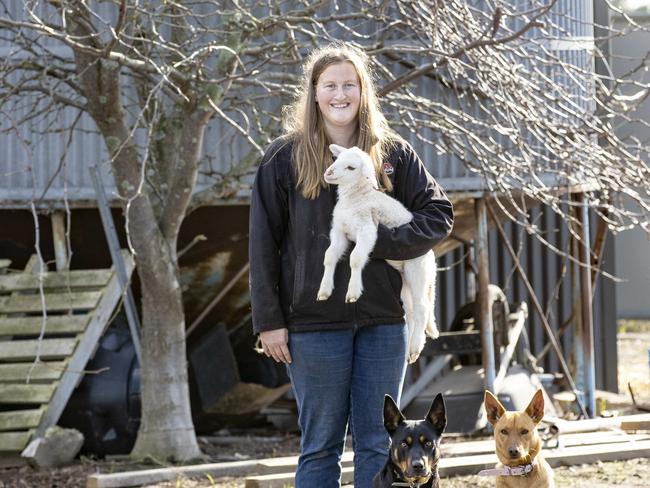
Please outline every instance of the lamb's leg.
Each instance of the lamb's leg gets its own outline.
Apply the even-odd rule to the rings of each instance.
[[[425,330],[429,316],[429,310],[427,310],[428,298],[428,282],[425,264],[421,258],[404,261],[404,282],[403,286],[407,286],[411,292],[413,311],[413,322],[409,327],[409,362],[412,363],[416,361],[424,347],[426,339]]]
[[[413,306],[411,293],[409,288],[404,280],[403,270],[401,271],[402,279],[402,286],[400,295],[405,313],[405,319],[408,329],[408,338],[410,339],[412,333],[413,315]]]
[[[324,260],[324,271],[317,297],[318,301],[326,300],[331,296],[334,285],[334,276],[336,265],[347,248],[348,241],[344,232],[333,227],[330,231],[330,245],[325,253]]]
[[[402,286],[400,294],[405,312],[405,319],[407,327],[407,343],[409,347],[409,351],[407,353],[407,359],[410,364],[417,359],[417,354],[412,361],[411,347],[414,330],[414,314],[412,294],[404,275],[404,271],[403,268],[401,272],[402,276]]]
[[[426,326],[426,333],[430,338],[435,339],[439,336],[439,331],[437,327],[435,316],[435,302],[437,265],[434,253],[431,251],[426,255],[427,263],[427,272],[428,284],[427,288],[428,294],[428,303],[427,305],[429,312],[428,320]]]
[[[373,225],[368,225],[358,229],[355,238],[356,244],[350,255],[350,262],[351,274],[345,301],[348,303],[356,302],[360,297],[363,291],[362,278],[362,271],[375,244],[377,236],[377,228]]]

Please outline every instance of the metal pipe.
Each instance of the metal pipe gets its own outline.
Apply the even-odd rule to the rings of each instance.
[[[581,329],[583,365],[584,369],[583,374],[587,410],[592,418],[596,415],[594,341],[591,273],[590,244],[589,218],[588,210],[583,193],[577,193],[574,198],[580,206],[576,209],[580,226],[580,242],[577,243],[580,266],[580,279]]]
[[[106,198],[100,172],[95,165],[89,167],[90,174],[97,197],[98,207],[109,249],[111,256],[122,291],[124,298],[124,306],[135,351],[139,364],[142,364],[141,359],[140,334],[140,325],[134,299],[127,275],[125,265],[120,252],[120,246],[117,233],[108,202]]]
[[[586,405],[585,390],[584,359],[582,343],[582,321],[581,280],[579,261],[580,262],[579,240],[575,237],[580,235],[581,230],[578,224],[579,217],[576,214],[576,209],[571,206],[570,211],[573,218],[569,224],[572,230],[570,242],[570,255],[572,259],[570,264],[571,274],[571,288],[572,312],[575,318],[575,325],[571,345],[573,352],[573,369],[576,385],[576,395],[579,395],[582,402]]]
[[[489,271],[488,248],[488,235],[487,218],[485,197],[475,199],[476,229],[476,253],[478,277],[477,299],[479,307],[478,320],[481,332],[482,356],[482,361],[484,372],[484,387],[492,392],[497,393],[494,389],[495,377],[494,328],[492,320],[492,312],[489,299]]]

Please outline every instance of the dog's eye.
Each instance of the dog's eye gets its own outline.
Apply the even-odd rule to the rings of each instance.
[[[406,448],[408,447],[408,443],[406,441],[402,441],[400,445],[402,448]]]
[[[530,432],[526,429],[522,429],[520,432],[521,435],[525,435],[529,433]]]
[[[508,431],[505,429],[503,429],[499,432],[503,435],[508,435]]]
[[[430,448],[433,447],[433,442],[431,441],[426,441],[424,445],[426,448]]]
[[[354,166],[349,165],[349,166],[346,167],[347,170],[351,170],[352,171],[356,169]]]

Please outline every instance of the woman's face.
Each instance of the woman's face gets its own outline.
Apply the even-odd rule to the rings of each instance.
[[[348,129],[352,132],[356,130],[358,112],[360,104],[361,89],[357,74],[353,65],[348,62],[341,62],[327,67],[321,74],[316,83],[316,99],[325,124],[326,129],[339,131],[343,129]]]

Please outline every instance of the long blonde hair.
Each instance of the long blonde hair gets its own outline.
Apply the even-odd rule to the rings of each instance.
[[[304,63],[301,88],[294,102],[284,109],[284,127],[286,132],[293,140],[293,158],[294,170],[297,176],[297,184],[305,198],[315,199],[327,185],[323,177],[325,171],[332,162],[332,156],[328,148],[329,143],[321,113],[315,101],[315,86],[323,71],[331,65],[347,62],[351,63],[355,69],[360,83],[360,102],[357,120],[358,124],[355,145],[370,154],[374,162],[379,185],[387,191],[392,191],[392,185],[382,168],[383,159],[392,144],[401,138],[388,127],[388,123],[381,112],[367,58],[363,51],[343,43],[333,43],[323,48],[313,51]]]

